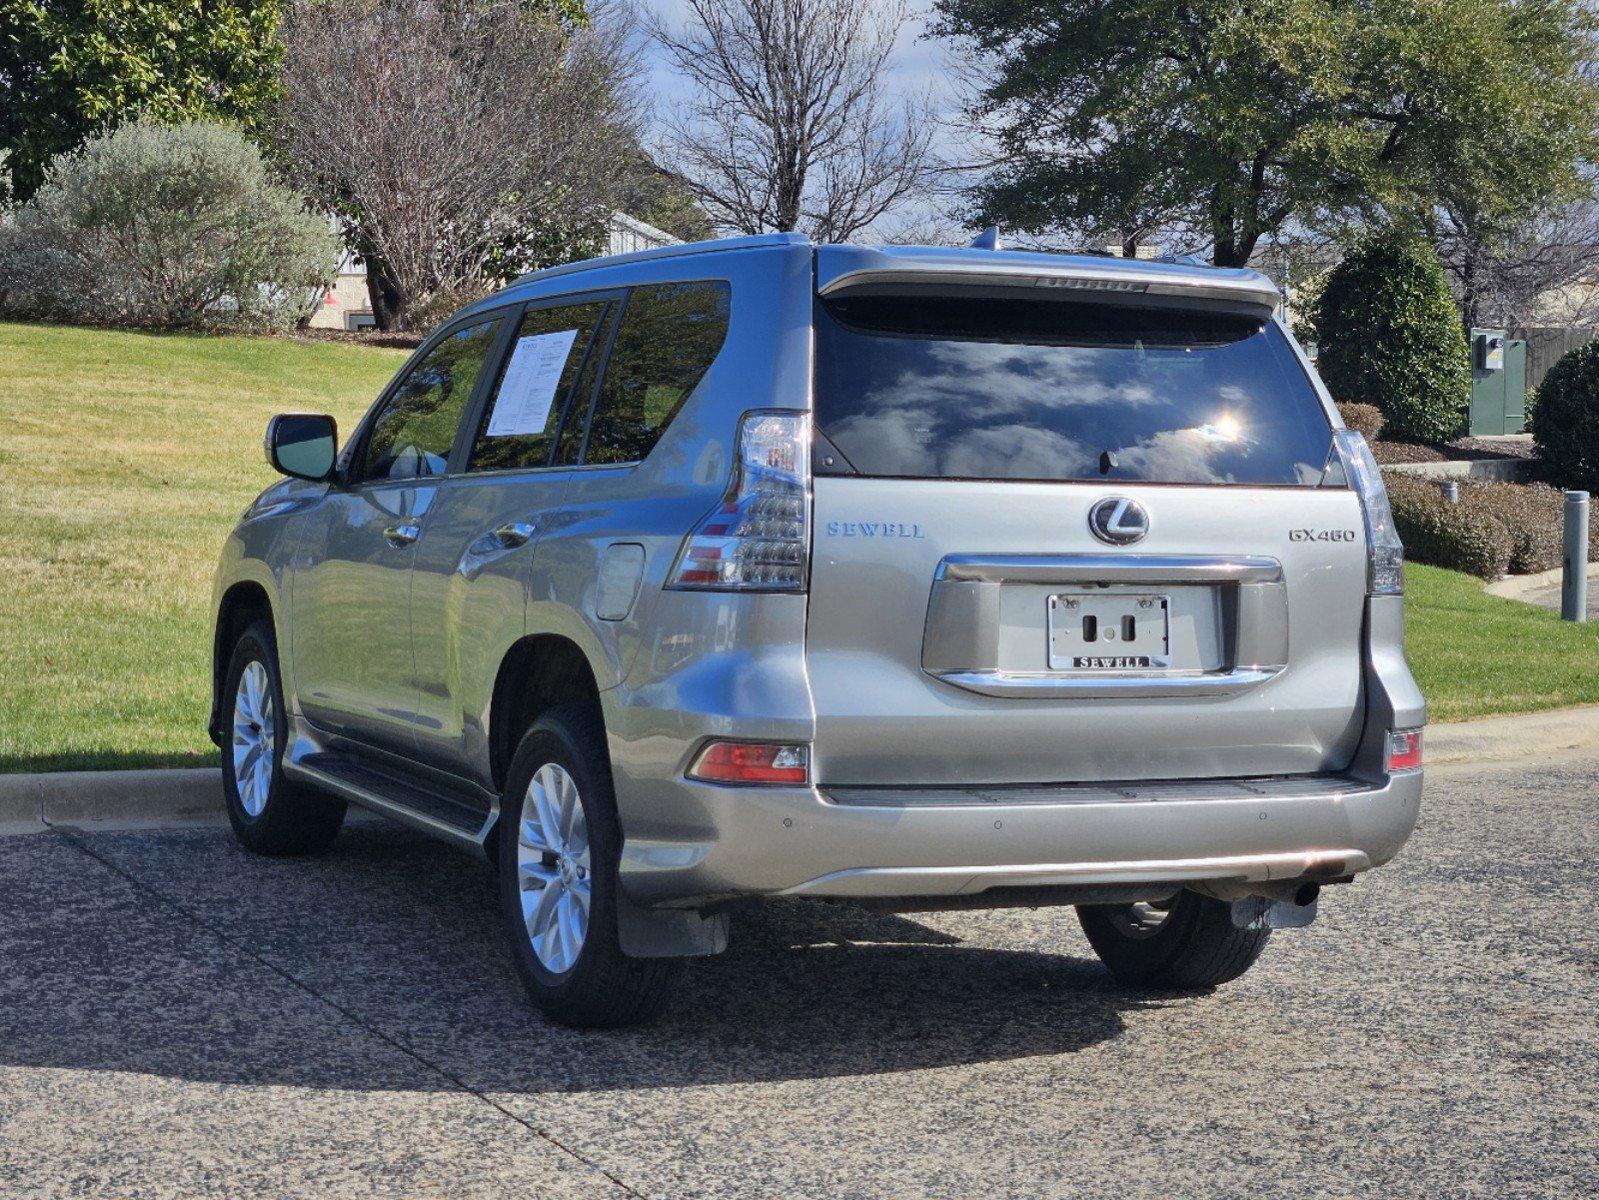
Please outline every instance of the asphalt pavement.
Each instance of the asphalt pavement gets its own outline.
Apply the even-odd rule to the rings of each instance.
[[[1251,974],[1212,995],[1146,996],[1114,986],[1093,958],[1070,909],[895,917],[792,901],[738,916],[728,954],[695,963],[667,1019],[623,1033],[572,1033],[549,1025],[524,1003],[495,923],[488,866],[387,824],[354,824],[324,859],[269,861],[246,855],[216,823],[150,830],[30,833],[0,838],[0,1197],[894,1197],[1574,1197],[1599,1192],[1599,765],[1576,757],[1434,770],[1417,838],[1394,865],[1325,895],[1314,927],[1279,933]]]

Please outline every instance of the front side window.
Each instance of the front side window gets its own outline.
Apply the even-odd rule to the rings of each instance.
[[[491,348],[499,322],[498,318],[463,327],[448,335],[413,366],[376,415],[366,440],[355,479],[362,481],[394,481],[443,475],[462,416]]]
[[[608,305],[605,301],[532,309],[525,313],[506,359],[492,400],[485,412],[472,449],[469,470],[523,469],[549,466],[557,432]]]
[[[1211,311],[1093,301],[891,294],[818,301],[816,318],[815,408],[817,425],[856,472],[867,475],[925,478],[1314,486],[1322,480],[1333,436],[1325,411],[1280,329],[1262,318]]]
[[[587,463],[630,463],[645,459],[710,367],[726,340],[730,308],[730,286],[721,280],[640,286],[629,294],[591,419],[583,461]]]

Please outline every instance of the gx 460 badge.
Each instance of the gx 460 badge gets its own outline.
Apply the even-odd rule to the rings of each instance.
[[[1355,540],[1356,534],[1353,529],[1316,530],[1301,528],[1290,530],[1289,537],[1290,541],[1297,542],[1317,541],[1328,542],[1351,542]]]

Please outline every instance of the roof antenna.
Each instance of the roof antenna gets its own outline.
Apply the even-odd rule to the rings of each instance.
[[[995,225],[987,228],[969,243],[969,248],[996,251],[1002,250],[999,227]]]

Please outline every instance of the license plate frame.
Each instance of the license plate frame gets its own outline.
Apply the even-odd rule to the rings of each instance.
[[[1171,605],[1169,595],[1143,592],[1081,591],[1050,594],[1047,605],[1047,640],[1049,669],[1083,675],[1136,674],[1171,669]],[[1131,618],[1132,642],[1126,641],[1127,618]]]

